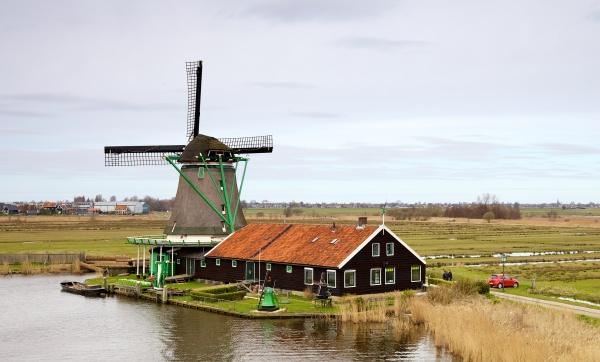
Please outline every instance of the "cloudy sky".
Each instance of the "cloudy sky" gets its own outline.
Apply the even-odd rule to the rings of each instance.
[[[244,199],[324,201],[470,201],[483,192],[495,193],[501,201],[600,201],[600,1],[392,1],[291,1],[52,1],[0,0],[0,201],[43,199],[70,199],[75,195],[148,195],[172,198],[176,192],[177,175],[166,166],[104,168],[103,150],[104,145],[184,144],[187,103],[185,61],[201,59],[205,61],[200,132],[219,137],[273,134],[275,153],[252,156],[248,170]]]

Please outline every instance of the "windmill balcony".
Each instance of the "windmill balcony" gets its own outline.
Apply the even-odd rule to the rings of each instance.
[[[207,246],[215,246],[223,239],[209,236],[189,236],[167,235],[151,235],[149,236],[144,236],[128,237],[126,241],[130,244],[141,245],[164,246],[190,247]]]

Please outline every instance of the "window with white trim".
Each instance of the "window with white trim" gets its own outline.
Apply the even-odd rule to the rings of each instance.
[[[206,266],[206,260],[204,259],[203,258],[200,262],[200,266],[203,268],[207,267]]]
[[[388,242],[390,243],[386,243],[386,256],[393,256],[394,254],[394,243],[392,242]]]
[[[336,270],[327,270],[326,274],[327,282],[327,287],[332,288],[336,288]]]
[[[378,243],[373,243],[372,246],[372,256],[375,257],[379,257],[380,255],[380,244]]]
[[[267,271],[271,271],[272,267],[271,268],[271,263],[266,263],[266,269]]]
[[[395,267],[386,267],[385,270],[385,284],[395,284]]]
[[[345,288],[349,288],[356,287],[356,271],[354,270],[348,270],[344,271],[344,286]]]
[[[286,272],[288,273],[292,273],[293,269],[294,268],[290,265],[287,265],[286,268]]]
[[[309,268],[305,267],[304,270],[304,284],[307,285],[312,285],[313,283],[313,268]]]
[[[411,282],[420,282],[421,280],[421,266],[419,265],[414,265],[412,266],[411,267]]]
[[[232,260],[231,262],[231,266],[234,268],[237,267],[237,260]]]
[[[219,259],[215,259],[215,264],[216,266],[220,266],[221,264],[221,260]]]
[[[370,285],[373,286],[377,285],[381,285],[381,268],[373,268],[371,269],[370,270]]]

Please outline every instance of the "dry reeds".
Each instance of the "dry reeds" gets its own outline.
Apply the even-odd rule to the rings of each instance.
[[[11,270],[10,265],[8,262],[4,262],[1,266],[0,264],[0,275],[7,275],[11,273]]]
[[[424,324],[433,334],[437,345],[446,347],[452,352],[458,354],[468,361],[597,361],[600,357],[600,336],[594,327],[588,326],[577,320],[572,314],[547,310],[539,307],[504,303],[495,304],[482,297],[476,296],[459,298],[447,303],[456,295],[456,291],[449,288],[436,288],[437,297],[431,298],[414,298],[410,304],[413,322]]]
[[[21,274],[25,275],[29,275],[34,273],[33,265],[29,261],[25,261],[20,264],[20,270]]]
[[[371,322],[385,322],[387,318],[386,316],[387,308],[387,300],[374,300],[364,299],[361,297],[356,297],[354,298],[347,298],[340,303],[340,319],[344,322],[360,323]]]
[[[77,274],[81,274],[81,267],[79,259],[76,259],[71,265],[71,273]]]

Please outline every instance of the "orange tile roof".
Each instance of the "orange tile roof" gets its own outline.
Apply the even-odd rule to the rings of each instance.
[[[127,205],[119,205],[119,204],[115,206],[115,211],[127,211],[129,210]]]
[[[281,263],[330,267],[337,267],[364,241],[376,230],[377,226],[367,226],[361,229],[354,226],[338,225],[333,232],[331,225],[297,224],[286,225],[278,224],[250,224],[239,230],[223,241],[206,255],[210,257],[235,259],[258,260],[260,250],[260,260]],[[331,242],[336,239],[335,243]]]
[[[57,203],[55,202],[44,202],[42,206],[42,208],[55,208],[57,207]]]

